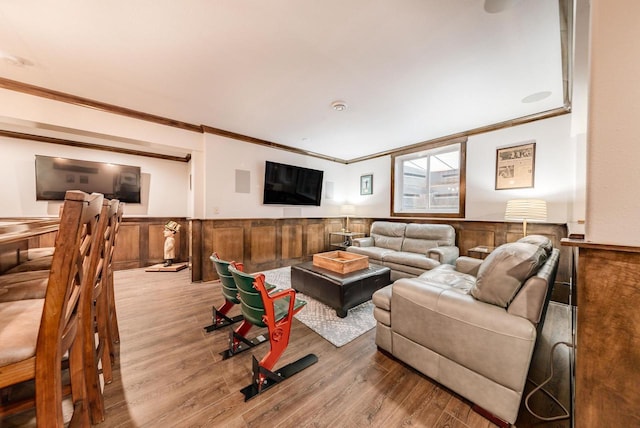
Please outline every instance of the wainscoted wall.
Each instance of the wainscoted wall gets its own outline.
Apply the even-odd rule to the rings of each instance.
[[[191,262],[192,281],[207,281],[218,279],[209,257],[215,251],[224,259],[244,262],[247,272],[255,272],[294,264],[310,260],[314,254],[335,249],[330,242],[330,233],[340,231],[345,225],[345,218],[228,219],[224,220],[189,220],[185,218],[147,217],[125,217],[120,227],[114,255],[113,265],[116,270],[146,267],[163,262],[164,243],[163,226],[170,220],[178,222],[182,229],[175,235],[176,245],[176,262]],[[522,224],[516,223],[413,219],[409,220],[373,218],[350,218],[350,231],[368,235],[372,222],[377,220],[451,224],[456,230],[456,239],[462,255],[467,255],[470,248],[480,245],[496,246],[522,238]],[[560,240],[568,235],[565,224],[540,224],[530,223],[527,229],[529,234],[540,234],[549,237],[557,248],[562,252],[557,280],[560,283],[568,283],[571,271],[571,252],[569,248],[560,246]],[[5,270],[17,264],[20,253],[30,248],[54,245],[55,233],[49,233],[19,244],[12,244],[3,248],[0,255],[0,270]]]
[[[144,267],[163,262],[164,248],[164,225],[170,220],[178,222],[181,226],[180,231],[175,235],[176,261],[189,261],[189,222],[184,218],[153,218],[143,217],[139,218],[125,217],[120,226],[113,258],[113,265],[115,270],[130,269]]]
[[[329,233],[339,231],[344,227],[344,218],[328,218],[306,219],[240,219],[218,220],[192,220],[193,239],[192,250],[192,281],[209,281],[217,278],[209,257],[214,250],[222,259],[242,261],[247,272],[266,270],[310,260],[315,253],[331,250]],[[406,221],[421,223],[443,223],[450,224],[456,229],[457,241],[461,255],[467,255],[470,248],[480,245],[496,246],[522,238],[522,224],[518,223],[410,219]],[[557,282],[568,284],[571,270],[571,251],[560,246],[561,239],[567,237],[567,227],[563,224],[547,224],[528,224],[528,234],[539,234],[549,237],[557,248],[561,248],[561,258]],[[396,221],[404,221],[397,219],[350,218],[350,231],[368,234],[372,222],[377,220]]]
[[[192,220],[192,281],[208,281],[218,278],[209,257],[215,250],[222,259],[244,262],[246,272],[255,272],[295,264],[311,259],[313,254],[329,250],[329,232],[340,231],[344,224],[344,218],[296,218],[292,219],[239,219],[217,220]]]

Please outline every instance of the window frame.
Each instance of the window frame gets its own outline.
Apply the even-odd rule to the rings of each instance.
[[[465,218],[466,184],[466,149],[467,137],[453,139],[417,145],[408,149],[396,152],[391,154],[391,188],[390,215],[393,217],[421,217],[444,218]],[[402,193],[403,189],[396,189],[396,159],[413,153],[441,148],[455,144],[460,144],[460,169],[458,209],[458,213],[426,212],[417,212],[397,211],[395,205],[396,198],[395,196],[397,191]]]

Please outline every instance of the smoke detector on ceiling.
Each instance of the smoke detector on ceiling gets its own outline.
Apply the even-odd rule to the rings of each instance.
[[[347,104],[343,101],[334,101],[331,105],[332,108],[337,111],[345,111],[347,108]]]

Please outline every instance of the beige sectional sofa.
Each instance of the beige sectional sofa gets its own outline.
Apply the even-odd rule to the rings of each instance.
[[[517,417],[528,371],[538,333],[542,325],[558,266],[559,250],[552,248],[549,240],[541,236],[529,236],[518,242],[500,246],[484,260],[459,257],[455,266],[443,264],[415,278],[403,278],[373,294],[374,314],[377,321],[376,340],[378,347],[508,423],[514,423]]]
[[[415,277],[442,264],[453,264],[459,255],[459,250],[455,243],[455,230],[452,226],[444,224],[425,224],[379,221],[372,223],[369,237],[353,239],[353,244],[347,251],[368,256],[371,262],[389,267],[391,271],[391,280],[408,277]]]

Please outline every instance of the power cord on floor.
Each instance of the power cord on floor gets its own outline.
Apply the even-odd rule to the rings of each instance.
[[[530,379],[528,379],[535,387],[525,398],[525,405],[530,414],[543,421],[554,421],[566,419],[570,417],[569,411],[549,392],[543,388],[553,377],[554,373],[553,366],[553,353],[556,347],[560,345],[564,345],[570,348],[574,348],[574,344],[567,342],[557,342],[552,347],[550,353],[550,376],[539,385],[538,385]],[[539,390],[540,390],[557,404],[563,410],[564,414],[552,417],[542,417],[531,410],[528,402],[531,396]]]

